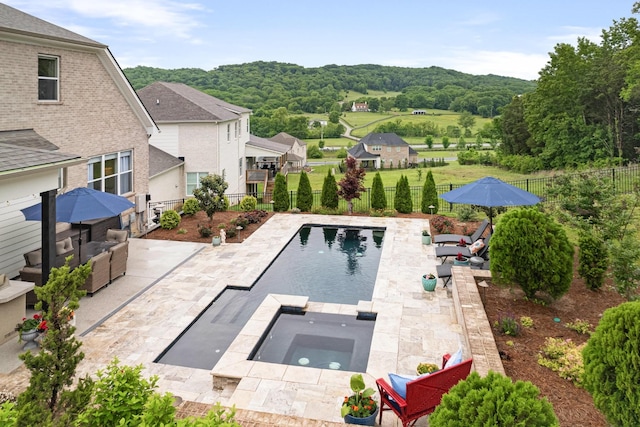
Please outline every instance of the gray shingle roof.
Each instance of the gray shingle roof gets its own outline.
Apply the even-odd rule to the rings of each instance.
[[[149,177],[151,178],[161,173],[180,165],[184,163],[184,161],[152,145],[149,145]]]
[[[270,138],[269,139],[276,142],[288,145],[289,147],[293,147],[293,146],[296,140],[299,144],[306,147],[306,142],[303,141],[291,135],[284,132],[281,132],[276,135]]]
[[[155,122],[174,122],[207,121],[218,122],[222,121],[237,120],[241,113],[249,113],[251,110],[228,103],[181,83],[156,82],[137,91],[139,97]]]
[[[409,144],[401,138],[395,133],[369,133],[359,141],[368,145],[394,146],[405,146]]]
[[[80,159],[81,156],[54,151],[32,148],[28,148],[5,143],[0,143],[0,174],[8,172],[18,171],[30,168],[61,163],[76,159]]]
[[[27,148],[34,148],[52,151],[60,148],[41,136],[32,129],[23,129],[21,130],[16,130],[0,131],[0,143],[5,143]]]
[[[370,153],[366,151],[362,142],[360,142],[348,150],[348,153],[355,158],[361,160],[371,159],[375,159],[379,157],[379,155]]]
[[[255,136],[256,135],[250,135],[249,141],[245,144],[248,145],[253,146],[258,148],[265,149],[278,153],[283,154],[287,152],[291,148],[287,145],[283,144],[267,139]]]
[[[0,31],[18,34],[35,36],[53,40],[69,41],[75,43],[90,45],[98,47],[106,47],[106,46],[88,38],[43,20],[1,3],[0,4]]]

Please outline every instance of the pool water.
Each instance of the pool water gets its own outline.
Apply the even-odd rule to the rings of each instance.
[[[383,245],[384,229],[307,225],[300,228],[285,247],[250,288],[226,288],[155,361],[161,363],[205,369],[212,369],[267,295],[271,293],[308,296],[310,301],[346,304],[356,304],[361,300],[371,300]]]
[[[364,319],[353,316],[337,314],[305,312],[306,313],[281,313],[273,325],[262,338],[250,356],[251,360],[325,369],[366,372],[375,321],[371,318]]]

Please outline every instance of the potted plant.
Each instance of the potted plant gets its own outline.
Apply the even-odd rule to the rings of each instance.
[[[454,265],[469,265],[469,258],[465,256],[462,255],[459,251],[455,259],[454,260]]]
[[[40,331],[45,331],[47,328],[46,322],[39,313],[35,313],[32,318],[23,318],[21,323],[17,323],[15,330],[19,332],[19,342],[27,342],[22,349],[26,350],[38,347],[34,340],[38,337]]]
[[[419,363],[416,369],[417,375],[421,375],[429,373],[429,374],[435,372],[439,370],[439,368],[436,364],[430,363]]]
[[[461,238],[457,244],[457,246],[462,247],[466,247],[467,244],[466,243],[465,239]]]
[[[430,292],[434,291],[437,283],[437,279],[435,275],[433,273],[429,273],[422,276],[422,281],[423,289]]]
[[[371,398],[376,391],[371,388],[366,388],[362,374],[352,374],[350,381],[350,387],[353,393],[351,396],[345,396],[344,402],[341,408],[341,415],[347,424],[366,425],[371,426],[375,425],[375,419],[379,409],[376,401]]]
[[[422,232],[422,244],[426,245],[430,245],[431,243],[431,236],[428,229],[423,229]]]

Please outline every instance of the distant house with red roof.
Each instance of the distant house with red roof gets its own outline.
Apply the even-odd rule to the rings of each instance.
[[[351,109],[352,112],[369,112],[370,110],[367,103],[368,102],[360,103],[353,102]]]

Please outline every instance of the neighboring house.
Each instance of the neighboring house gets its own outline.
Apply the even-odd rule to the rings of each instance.
[[[367,103],[368,102],[360,103],[353,102],[351,109],[352,112],[368,112],[370,111]]]
[[[307,146],[306,142],[284,132],[282,132],[268,139],[272,141],[289,146],[286,158],[287,163],[290,169],[295,170],[299,170],[307,164]]]
[[[156,82],[139,90],[138,95],[160,129],[160,133],[152,136],[149,142],[154,146],[184,161],[184,180],[181,184],[183,197],[193,195],[193,190],[199,186],[201,178],[209,174],[221,175],[229,185],[226,194],[244,193],[246,189],[246,174],[245,145],[250,139],[250,118],[251,110],[230,104],[181,83]],[[155,194],[151,193],[152,200],[161,201]]]
[[[417,164],[418,160],[418,153],[412,148],[404,140],[394,133],[370,133],[360,140],[358,144],[348,150],[348,155],[358,160],[360,166],[364,168],[375,168],[377,169],[393,167],[406,167],[412,164]]]
[[[148,138],[157,128],[107,47],[100,43],[0,3],[0,56],[2,63],[0,78],[0,131],[5,131],[5,151],[2,155],[3,166],[0,205],[0,271],[6,268],[13,274],[24,252],[40,246],[40,222],[26,222],[18,209],[40,202],[39,192],[53,190],[65,191],[78,187],[89,187],[122,195],[134,201],[137,194],[143,197],[148,191]],[[40,144],[52,144],[56,149],[31,148],[20,143],[21,132],[27,129]],[[22,230],[18,243],[13,235],[16,228]],[[21,161],[30,157],[34,162],[22,166]],[[43,179],[33,183],[39,173],[44,173]],[[130,216],[126,215],[122,218],[127,226]]]
[[[412,115],[426,115],[427,113],[427,111],[425,110],[413,110],[412,113]]]
[[[149,190],[150,200],[161,201],[165,201],[183,199],[185,186],[184,161],[150,144],[149,149]]]
[[[252,135],[250,135],[250,138],[246,145],[247,171],[247,193],[258,195],[258,185],[263,184],[263,191],[267,192],[271,190],[270,182],[275,176],[276,172],[281,171],[287,162],[287,152],[292,148],[288,145]]]

